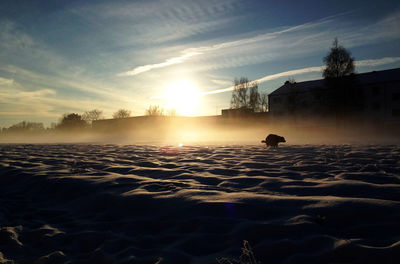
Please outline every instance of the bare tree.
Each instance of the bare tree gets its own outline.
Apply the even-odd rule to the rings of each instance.
[[[124,109],[120,109],[117,111],[112,115],[114,119],[117,119],[126,118],[130,117],[131,113],[131,111],[129,110]]]
[[[259,106],[260,100],[260,96],[258,92],[258,83],[249,81],[247,77],[241,77],[240,79],[234,78],[234,89],[232,93],[231,102],[231,109],[246,108],[251,108],[257,110]]]
[[[295,84],[296,82],[294,78],[293,77],[289,77],[287,81],[286,80],[285,85],[287,83],[291,84]]]
[[[235,78],[234,81],[234,89],[232,93],[231,104],[231,108],[236,109],[240,108],[247,107],[248,101],[248,97],[247,92],[249,84],[249,80],[245,77],[241,77],[240,79]]]
[[[249,89],[250,93],[249,96],[249,100],[248,107],[256,111],[258,111],[260,107],[260,95],[258,91],[258,83],[255,81],[250,83],[250,87]]]
[[[342,46],[338,45],[338,40],[339,39],[335,38],[332,45],[331,49],[329,53],[323,60],[326,65],[326,67],[323,72],[323,78],[336,78],[345,76],[354,73],[354,59],[349,51],[348,51]]]
[[[155,106],[151,106],[147,109],[146,110],[146,115],[151,116],[163,116],[164,114],[164,108],[161,107],[157,105],[153,105]]]
[[[89,123],[89,124],[93,122],[94,121],[99,120],[104,118],[103,115],[103,111],[96,109],[93,110],[84,112],[82,116],[82,119]]]
[[[263,112],[267,112],[268,110],[268,94],[266,93],[262,93],[260,96],[260,111]]]

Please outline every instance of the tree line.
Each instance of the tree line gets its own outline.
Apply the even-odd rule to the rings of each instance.
[[[105,117],[102,110],[96,109],[92,109],[94,110],[86,111],[82,114],[76,113],[67,113],[63,114],[57,123],[52,123],[49,127],[45,128],[44,124],[40,122],[23,121],[13,125],[7,128],[6,127],[0,128],[0,133],[5,134],[37,134],[45,132],[57,131],[70,130],[83,129],[87,129],[91,127],[94,120],[95,121],[105,119]],[[145,115],[150,116],[176,116],[176,110],[172,109],[166,110],[164,108],[157,105],[152,105],[147,109],[145,111]],[[120,109],[112,114],[112,119],[120,119],[127,118],[131,117],[131,111],[127,109]]]

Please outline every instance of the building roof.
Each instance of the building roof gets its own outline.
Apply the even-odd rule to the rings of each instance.
[[[370,84],[387,82],[396,81],[400,81],[400,68],[395,68],[397,69],[392,69],[380,71],[375,71],[364,73],[359,74],[355,74],[355,78],[356,77],[359,84],[366,85]],[[320,80],[315,80],[295,83],[294,86],[297,92],[305,92],[317,89],[325,88],[325,79],[318,79]],[[293,92],[292,87],[293,87],[290,83],[286,82],[286,83],[271,93],[270,95],[274,95],[287,94]]]

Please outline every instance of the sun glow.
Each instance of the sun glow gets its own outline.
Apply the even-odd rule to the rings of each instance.
[[[168,86],[166,94],[166,103],[168,109],[175,109],[179,115],[190,116],[196,115],[198,111],[198,107],[200,100],[201,95],[199,91],[193,83],[185,80],[186,81],[181,81],[173,83]]]

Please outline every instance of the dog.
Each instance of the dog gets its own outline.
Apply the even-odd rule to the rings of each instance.
[[[283,143],[287,141],[285,139],[284,137],[273,134],[269,134],[266,138],[266,139],[261,141],[261,143],[265,143],[267,147],[268,146],[272,148],[276,148],[278,147],[278,143],[283,142]]]

